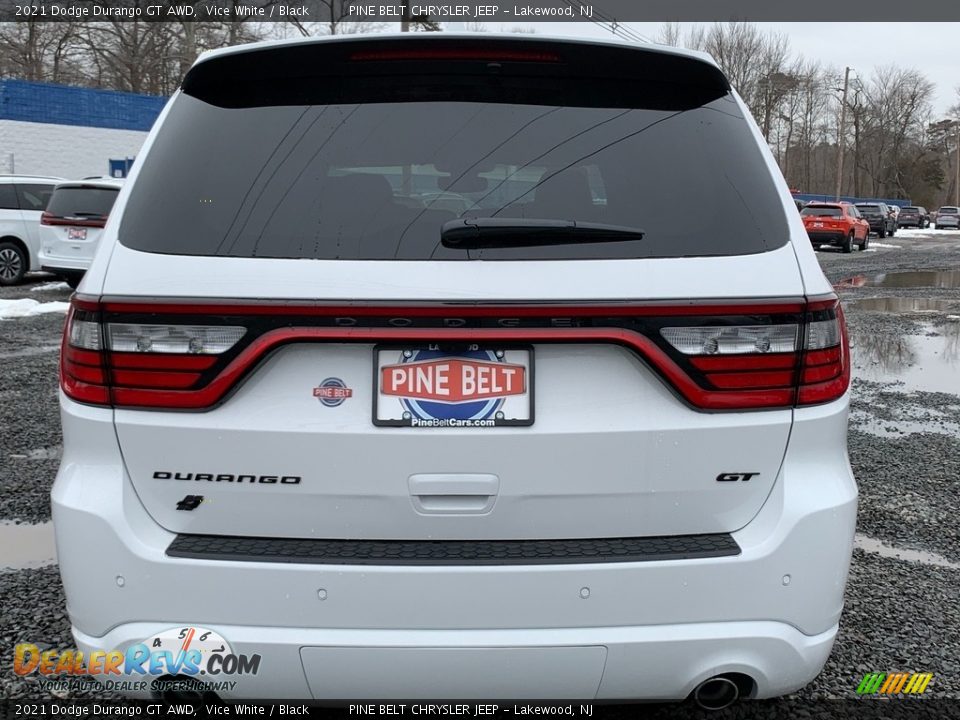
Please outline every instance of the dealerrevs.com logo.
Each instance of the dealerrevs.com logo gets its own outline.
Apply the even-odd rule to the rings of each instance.
[[[192,689],[216,691],[232,690],[237,683],[230,678],[246,675],[256,675],[260,670],[261,656],[235,653],[225,638],[215,631],[202,627],[188,626],[168,629],[121,650],[84,652],[72,649],[42,649],[34,643],[20,643],[14,647],[14,673],[21,677],[36,674],[45,679],[62,678],[69,680],[96,678],[103,688],[120,692],[139,692],[151,689],[155,679],[175,677],[190,681]]]

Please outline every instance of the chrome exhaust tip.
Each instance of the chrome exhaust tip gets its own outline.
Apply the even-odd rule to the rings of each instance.
[[[740,692],[738,685],[728,677],[717,676],[704,681],[693,691],[693,697],[698,706],[705,710],[716,711],[729,707],[739,698]]]

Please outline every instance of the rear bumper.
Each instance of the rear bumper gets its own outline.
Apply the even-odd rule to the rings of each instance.
[[[43,270],[55,273],[65,271],[72,271],[82,273],[89,269],[91,262],[91,258],[64,257],[60,257],[41,250],[39,254],[39,264]]]
[[[688,696],[699,683],[719,673],[744,673],[756,681],[757,697],[777,696],[794,691],[806,684],[825,663],[835,639],[837,626],[811,637],[783,623],[757,621],[736,623],[723,622],[632,627],[548,628],[525,630],[336,630],[258,626],[222,626],[217,629],[230,640],[233,653],[261,656],[256,676],[205,676],[204,680],[221,689],[220,696],[269,699],[461,699],[500,700],[534,698],[583,700],[650,699],[677,700]],[[121,626],[102,637],[90,637],[74,629],[78,648],[86,652],[109,647],[125,648],[168,628],[169,624],[140,623]],[[150,695],[150,678],[126,676],[116,680],[146,682],[139,694]]]
[[[165,553],[175,535],[159,526],[145,510],[126,475],[117,444],[110,410],[81,406],[62,398],[66,451],[52,496],[58,551],[70,618],[79,647],[87,651],[122,649],[166,628],[194,625],[218,630],[238,652],[262,654],[258,675],[236,678],[237,687],[220,693],[227,697],[484,697],[683,698],[702,680],[721,672],[744,672],[755,680],[758,697],[776,696],[802,687],[819,673],[830,650],[840,615],[855,526],[856,489],[845,452],[847,401],[796,410],[790,443],[777,482],[759,513],[733,536],[742,551],[736,556],[646,562],[428,567],[247,562],[173,558]]]
[[[823,244],[832,244],[839,245],[843,243],[847,233],[838,230],[836,231],[808,231],[808,236],[811,242],[816,245]]]

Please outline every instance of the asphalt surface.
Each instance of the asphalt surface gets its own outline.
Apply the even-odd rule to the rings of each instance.
[[[960,231],[900,231],[894,238],[872,239],[872,250],[847,254],[827,249],[817,252],[821,265],[843,300],[853,349],[853,374],[849,453],[861,493],[858,534],[839,637],[825,669],[811,685],[788,699],[737,704],[734,709],[708,715],[712,718],[867,717],[960,717],[960,494],[956,485],[960,479]],[[57,405],[57,351],[64,315],[54,313],[0,321],[0,522],[42,523],[49,520],[49,492],[62,450]],[[9,658],[16,642],[46,643],[50,647],[72,647],[57,566],[0,571],[0,688],[0,698],[49,698],[32,682],[14,676]],[[935,676],[924,697],[885,701],[858,699],[854,691],[865,672],[932,672]],[[48,302],[68,300],[69,289],[52,287],[50,278],[37,277],[19,288],[0,288],[0,301],[19,298]],[[655,717],[707,717],[700,710],[685,706],[649,707],[644,714]],[[633,711],[609,709],[607,714],[634,716]],[[935,310],[922,309],[934,301]]]

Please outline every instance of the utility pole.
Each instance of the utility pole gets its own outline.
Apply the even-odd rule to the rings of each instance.
[[[835,200],[839,201],[841,194],[844,152],[845,129],[847,101],[849,86],[850,67],[846,67],[844,81],[838,138],[838,155],[837,170],[835,190]]]
[[[956,131],[956,144],[955,193],[954,204],[960,207],[960,120],[955,120],[954,124]]]

